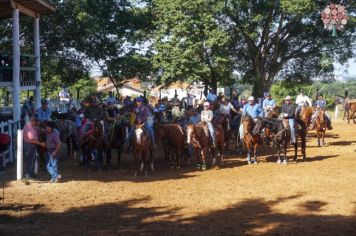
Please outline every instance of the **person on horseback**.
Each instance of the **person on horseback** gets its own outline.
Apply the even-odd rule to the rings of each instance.
[[[172,122],[176,122],[181,121],[181,120],[184,116],[184,115],[180,108],[180,104],[179,102],[175,102],[173,103],[172,114]]]
[[[210,104],[211,104],[217,101],[218,98],[214,89],[210,89],[210,91],[207,96],[207,99]]]
[[[281,114],[282,114],[284,119],[288,119],[290,129],[291,133],[291,143],[294,144],[296,143],[296,139],[295,122],[295,107],[292,103],[291,100],[291,96],[287,96],[285,99],[285,103],[282,106],[281,110]]]
[[[312,105],[312,103],[309,97],[306,95],[305,94],[303,89],[301,89],[300,92],[301,93],[297,96],[296,101],[297,106],[296,113],[297,117],[299,117],[299,115],[303,107],[311,107]]]
[[[98,99],[94,96],[92,96],[92,97],[88,99],[89,103],[88,102],[84,109],[84,113],[85,117],[92,121],[99,120],[97,121],[103,120],[104,116],[102,108],[100,107],[98,103]]]
[[[242,114],[244,116],[248,115],[252,117],[255,121],[258,117],[263,117],[263,110],[261,106],[257,103],[255,103],[255,98],[252,96],[251,95],[248,99],[248,103],[243,107]],[[241,122],[239,131],[240,135],[241,140],[243,137],[244,132],[242,123]]]
[[[109,103],[117,104],[117,100],[112,91],[109,91],[108,96],[106,99],[106,101],[109,105]]]
[[[70,94],[66,86],[64,85],[62,85],[62,88],[60,92],[59,93],[59,100],[62,101],[69,101],[70,99]]]
[[[153,127],[151,126],[147,123],[147,119],[151,114],[151,112],[147,106],[143,105],[143,100],[141,97],[137,97],[139,98],[136,98],[136,106],[133,110],[134,113],[136,117],[135,122],[135,123],[140,122],[144,123],[144,127],[148,132],[154,149],[156,148],[156,144],[155,139]],[[127,148],[128,148],[133,135],[135,131],[135,129],[133,126],[129,134],[124,146]]]
[[[240,106],[239,97],[237,91],[234,90],[232,94],[230,101],[231,100],[232,107],[235,108],[231,110],[232,112],[232,117],[233,117],[238,114],[240,110]]]
[[[216,140],[215,131],[212,123],[213,117],[213,112],[214,111],[210,110],[210,104],[209,102],[205,102],[204,105],[204,109],[201,113],[201,122],[204,122],[208,127],[213,143],[213,146],[215,149],[216,145]]]
[[[330,130],[332,129],[331,123],[331,119],[329,115],[326,110],[326,101],[323,97],[323,94],[321,93],[319,93],[318,99],[315,103],[315,107],[318,109],[322,109],[324,112],[326,119],[327,128]],[[315,120],[317,116],[318,112],[319,111],[315,111],[312,117],[312,130],[316,129],[315,128]]]
[[[21,113],[22,113],[21,116],[22,119],[26,119],[24,118],[27,117],[25,123],[28,122],[29,118],[30,117],[35,115],[35,111],[34,98],[32,95],[23,105]]]
[[[263,100],[262,107],[264,111],[264,115],[266,116],[269,110],[274,108],[276,107],[276,103],[274,99],[272,99],[272,97],[270,93],[266,93],[266,98]]]
[[[115,107],[113,102],[108,102],[108,105],[106,109],[105,120],[105,133],[108,133],[110,131],[117,119],[119,114],[119,111],[117,107]]]
[[[48,102],[47,101],[43,99],[41,102],[41,106],[37,111],[38,120],[41,122],[47,122],[51,120],[52,111],[51,110],[48,106]]]
[[[194,98],[188,91],[187,96],[188,97],[183,98],[182,103],[183,101],[183,107],[187,110],[189,110],[193,108],[194,102]]]

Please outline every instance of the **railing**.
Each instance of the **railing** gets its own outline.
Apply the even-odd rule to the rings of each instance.
[[[11,138],[11,141],[10,146],[8,150],[0,154],[3,158],[2,159],[3,163],[2,163],[5,168],[7,164],[12,163],[13,163],[16,158],[15,152],[16,154],[17,140],[17,130],[22,127],[21,126],[21,122],[19,121],[13,121],[9,121],[0,123],[0,132],[8,134]]]
[[[35,64],[35,59],[36,57],[32,55],[22,54],[21,53],[20,60],[20,86],[33,86],[36,84],[35,77],[35,73],[36,69]],[[0,54],[0,83],[8,83],[12,82],[12,76],[13,72],[12,61],[13,60],[12,55],[6,55]]]

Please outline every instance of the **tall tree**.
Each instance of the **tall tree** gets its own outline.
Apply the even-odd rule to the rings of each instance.
[[[231,43],[229,36],[217,23],[216,19],[217,13],[212,0],[198,0],[192,1],[178,0],[174,1],[170,0],[156,0],[153,5],[154,25],[156,29],[154,37],[154,51],[155,51],[153,63],[155,68],[158,72],[159,83],[169,83],[180,80],[192,82],[197,81],[201,81],[215,89],[217,88],[217,82],[227,82],[231,78],[232,72],[232,61],[230,55],[229,46]]]
[[[339,37],[333,39],[330,32],[324,29],[320,14],[324,7],[328,4],[328,0],[317,1],[313,0],[222,0],[223,4],[221,14],[218,19],[222,27],[227,30],[235,43],[231,49],[234,53],[236,70],[242,75],[244,79],[253,83],[253,92],[254,96],[260,96],[264,90],[268,90],[277,76],[287,77],[304,76],[312,77],[318,75],[322,67],[323,59],[326,53],[336,61],[342,63],[354,56],[356,35],[355,34],[356,25],[354,20],[350,20],[344,31],[339,33]],[[350,15],[355,16],[356,12],[355,1],[343,1],[348,8]]]

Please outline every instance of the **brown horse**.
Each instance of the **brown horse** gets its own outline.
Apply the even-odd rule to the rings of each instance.
[[[224,114],[220,114],[219,116],[214,118],[213,123],[216,125],[221,125],[224,131],[225,150],[227,153],[229,146],[229,142],[232,135],[231,123],[229,118],[228,115]]]
[[[184,132],[182,128],[179,124],[163,124],[158,126],[157,133],[157,140],[161,140],[165,150],[171,150],[175,153],[175,157],[174,160],[171,160],[171,167],[179,169],[180,167],[180,161],[182,154],[182,150],[184,150]]]
[[[105,145],[104,128],[102,122],[98,121],[95,121],[94,124],[93,132],[84,137],[83,136],[81,141],[83,150],[82,149],[83,157],[83,163],[86,167],[90,167],[90,161],[92,157],[93,154],[96,167],[100,170],[102,165],[103,159],[103,152],[105,149]]]
[[[356,110],[356,102],[352,102],[354,103],[349,103],[348,106],[349,106],[348,115],[348,123],[349,125],[351,118],[353,121],[355,125],[356,123],[356,119],[355,121],[356,117],[355,118]]]
[[[325,132],[327,128],[327,123],[324,110],[320,108],[317,108],[316,112],[315,123],[315,128],[317,135],[317,140],[319,148],[321,146],[320,139],[322,139],[322,145],[325,145]]]
[[[265,115],[265,118],[269,119],[274,118],[278,118],[279,116],[280,111],[280,107],[273,107],[275,108],[268,109]],[[270,129],[266,127],[264,130],[264,135],[265,141],[268,147],[270,145],[271,137],[271,133]]]
[[[209,136],[206,125],[203,123],[194,125],[192,124],[187,126],[187,143],[192,145],[198,161],[198,168],[202,170],[206,170],[206,164],[205,159],[207,150],[210,149],[212,154],[213,158],[212,166],[215,166],[216,162],[215,151],[217,151],[213,147],[212,141]],[[224,145],[224,131],[220,124],[215,126],[215,131],[217,146],[218,150],[220,151],[221,165],[223,165]]]
[[[133,150],[135,159],[136,167],[135,175],[136,177],[139,173],[144,171],[145,176],[147,176],[148,172],[148,167],[150,166],[151,171],[154,171],[153,160],[153,149],[151,144],[151,140],[148,132],[144,127],[144,123],[136,123],[135,126],[133,142]]]
[[[262,142],[260,135],[254,135],[253,136],[252,131],[255,125],[255,123],[252,117],[248,115],[242,117],[242,123],[244,132],[243,136],[243,140],[245,148],[247,151],[247,160],[248,164],[254,163],[253,162],[258,165],[257,156],[257,149],[260,145]],[[253,151],[254,157],[254,161],[251,160],[251,155]]]
[[[300,120],[303,121],[306,126],[309,127],[311,123],[311,118],[314,110],[313,107],[304,107],[301,109],[300,116]]]

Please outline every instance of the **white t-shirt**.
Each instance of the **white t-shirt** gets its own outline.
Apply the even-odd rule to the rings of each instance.
[[[312,106],[312,103],[309,97],[305,95],[298,95],[296,99],[296,104],[299,106]]]
[[[229,101],[225,106],[225,104],[221,104],[219,110],[220,112],[226,114],[230,114],[231,109],[232,105]]]

